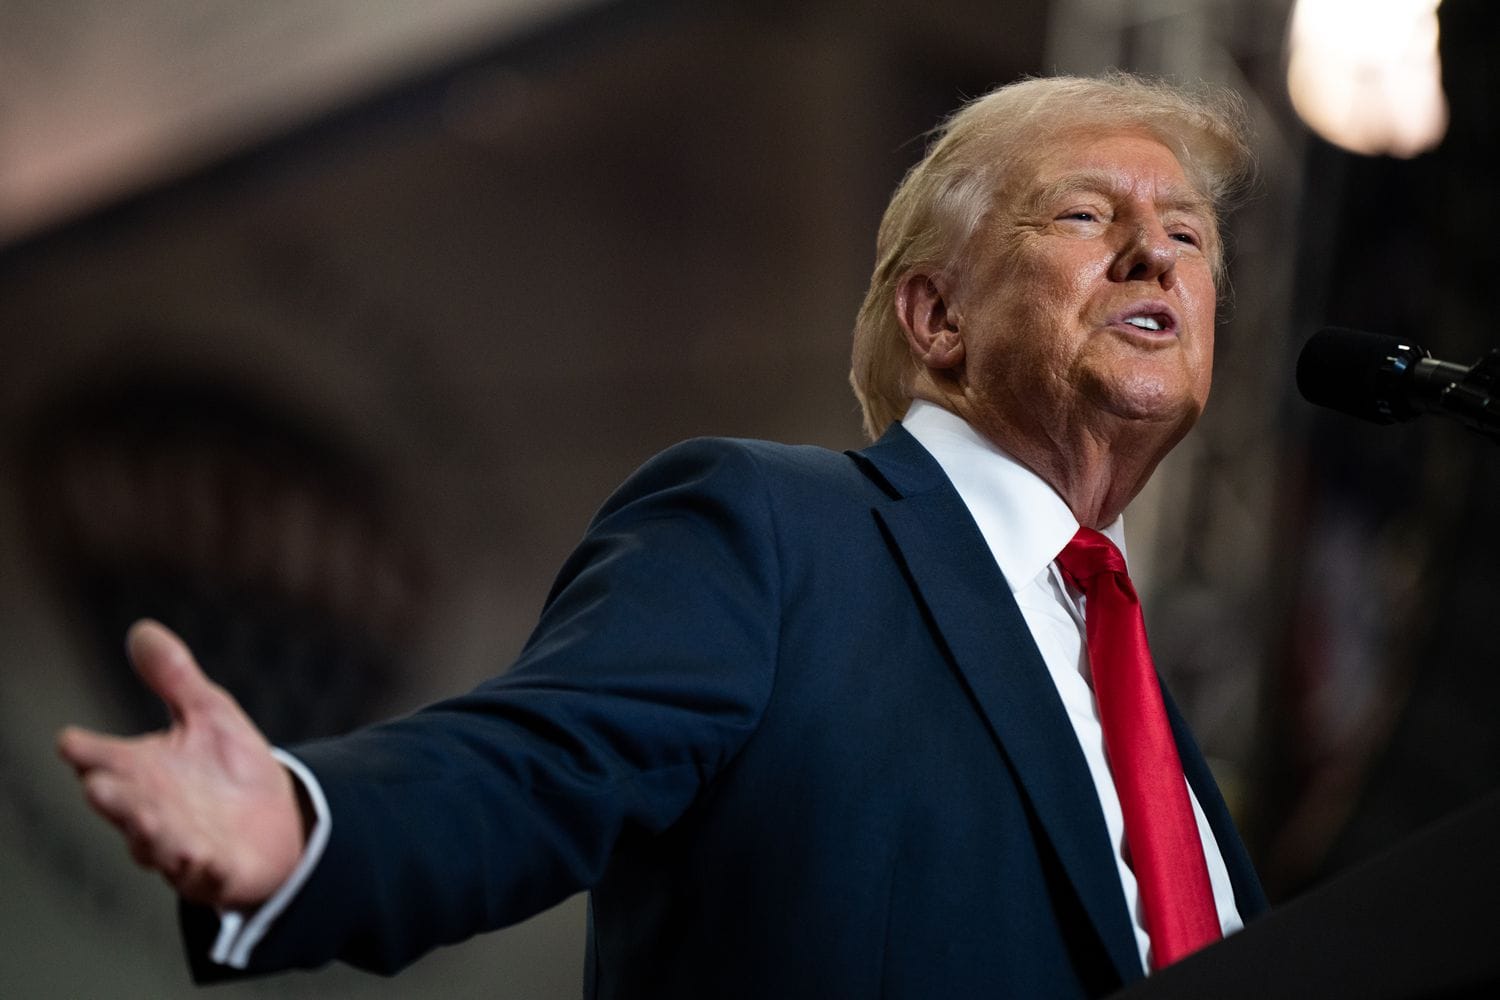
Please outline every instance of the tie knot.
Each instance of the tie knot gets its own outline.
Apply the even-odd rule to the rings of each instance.
[[[1057,563],[1071,582],[1081,590],[1087,592],[1089,581],[1102,573],[1113,573],[1128,578],[1123,556],[1113,542],[1099,531],[1086,527],[1080,527],[1077,532],[1057,558]]]

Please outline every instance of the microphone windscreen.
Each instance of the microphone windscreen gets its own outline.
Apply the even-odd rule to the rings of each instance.
[[[1309,402],[1377,423],[1393,422],[1392,406],[1400,407],[1403,401],[1392,399],[1393,376],[1387,363],[1392,357],[1403,357],[1413,364],[1425,352],[1394,337],[1343,328],[1325,328],[1312,336],[1304,346],[1297,363],[1296,378],[1298,389]]]

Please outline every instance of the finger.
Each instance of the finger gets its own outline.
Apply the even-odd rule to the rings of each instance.
[[[122,827],[130,856],[140,867],[159,872],[174,886],[183,879],[188,864],[184,852],[176,846],[149,812],[143,812],[132,816],[131,821]]]
[[[223,899],[224,875],[208,863],[202,852],[181,843],[171,842],[158,831],[143,828],[127,835],[127,846],[132,859],[141,867],[158,872],[178,894],[187,900],[217,906]]]
[[[195,711],[206,707],[215,696],[217,689],[201,670],[189,649],[176,634],[154,620],[144,619],[135,623],[128,632],[126,641],[128,654],[137,673],[152,691],[166,704],[174,719],[180,721]]]
[[[129,816],[128,822],[122,826],[132,858],[144,867],[165,872],[164,858],[169,854],[167,841],[159,823],[151,812],[146,810],[133,810]]]
[[[133,861],[142,868],[154,870],[160,870],[160,866],[156,862],[156,845],[143,837],[136,835],[127,835],[126,840],[129,853]]]
[[[120,739],[74,726],[68,726],[59,732],[56,743],[59,754],[80,773],[100,767],[111,767],[116,761],[124,742]]]
[[[203,853],[184,845],[174,851],[164,854],[159,846],[155,866],[185,900],[216,906],[238,906],[225,898],[226,875],[219,867],[211,863]],[[259,905],[259,901],[253,901],[249,909]]]
[[[227,901],[224,894],[225,880],[221,874],[205,867],[198,869],[184,869],[171,876],[166,876],[173,887],[184,899],[206,905],[238,907],[237,903]],[[247,908],[253,909],[258,903],[253,901]]]
[[[104,770],[93,770],[84,775],[82,781],[86,801],[98,814],[128,834],[133,834],[136,828],[135,815],[135,803],[125,782],[116,775]]]

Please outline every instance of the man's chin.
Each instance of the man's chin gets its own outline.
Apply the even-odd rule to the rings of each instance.
[[[1103,381],[1095,386],[1094,401],[1101,410],[1121,420],[1171,427],[1181,426],[1179,436],[1195,423],[1203,408],[1203,401],[1183,387],[1179,381],[1150,376],[1137,376]]]

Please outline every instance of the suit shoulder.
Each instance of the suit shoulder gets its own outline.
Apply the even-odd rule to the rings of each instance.
[[[748,438],[691,438],[662,451],[642,466],[642,471],[657,465],[678,468],[685,466],[707,466],[758,480],[769,490],[812,484],[827,489],[841,483],[857,486],[866,480],[848,454],[815,445],[792,444]]]
[[[694,505],[716,495],[734,506],[763,503],[773,508],[808,494],[828,498],[837,495],[864,496],[871,484],[849,455],[816,446],[785,444],[762,440],[720,437],[701,437],[680,442],[655,455],[640,467],[608,499],[597,516],[602,517],[646,498],[691,498]]]

